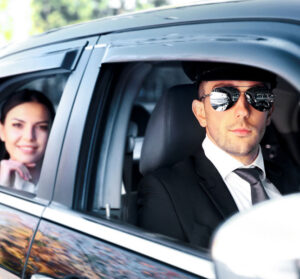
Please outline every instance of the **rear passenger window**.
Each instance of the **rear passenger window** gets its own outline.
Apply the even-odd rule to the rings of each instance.
[[[68,77],[68,74],[54,74],[49,76],[42,76],[35,78],[20,77],[16,78],[12,77],[9,81],[5,80],[0,86],[5,86],[0,95],[1,101],[1,118],[0,128],[1,144],[0,152],[1,157],[0,168],[0,184],[5,190],[21,191],[36,194],[41,170],[48,140],[55,117],[55,113],[58,105]]]

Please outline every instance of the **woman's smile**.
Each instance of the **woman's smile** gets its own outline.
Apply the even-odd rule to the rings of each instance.
[[[18,145],[18,148],[23,152],[26,154],[31,154],[35,153],[38,147],[37,146],[27,145]]]

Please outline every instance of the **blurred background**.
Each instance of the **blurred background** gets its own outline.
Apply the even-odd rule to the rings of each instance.
[[[108,16],[120,14],[170,5],[189,3],[196,2],[189,0],[0,0],[0,47],[8,42],[13,41],[23,40],[29,36],[38,34],[54,28]]]

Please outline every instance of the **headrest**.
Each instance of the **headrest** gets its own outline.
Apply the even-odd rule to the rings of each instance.
[[[146,131],[141,154],[140,165],[140,172],[144,175],[159,168],[171,165],[183,159],[189,155],[193,154],[202,147],[202,142],[205,136],[205,129],[200,126],[192,111],[192,101],[197,98],[197,86],[194,84],[187,84],[172,87],[164,94],[158,102],[150,118]]]

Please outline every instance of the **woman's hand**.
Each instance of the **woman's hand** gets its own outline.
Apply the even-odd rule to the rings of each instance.
[[[30,173],[29,168],[31,168],[35,167],[36,164],[35,163],[27,164],[25,165],[17,161],[15,161],[10,159],[8,160],[1,160],[0,165],[0,173],[1,181],[9,181],[9,179],[11,175],[14,171],[18,173],[20,177],[27,181],[31,180],[32,178],[31,174]]]

